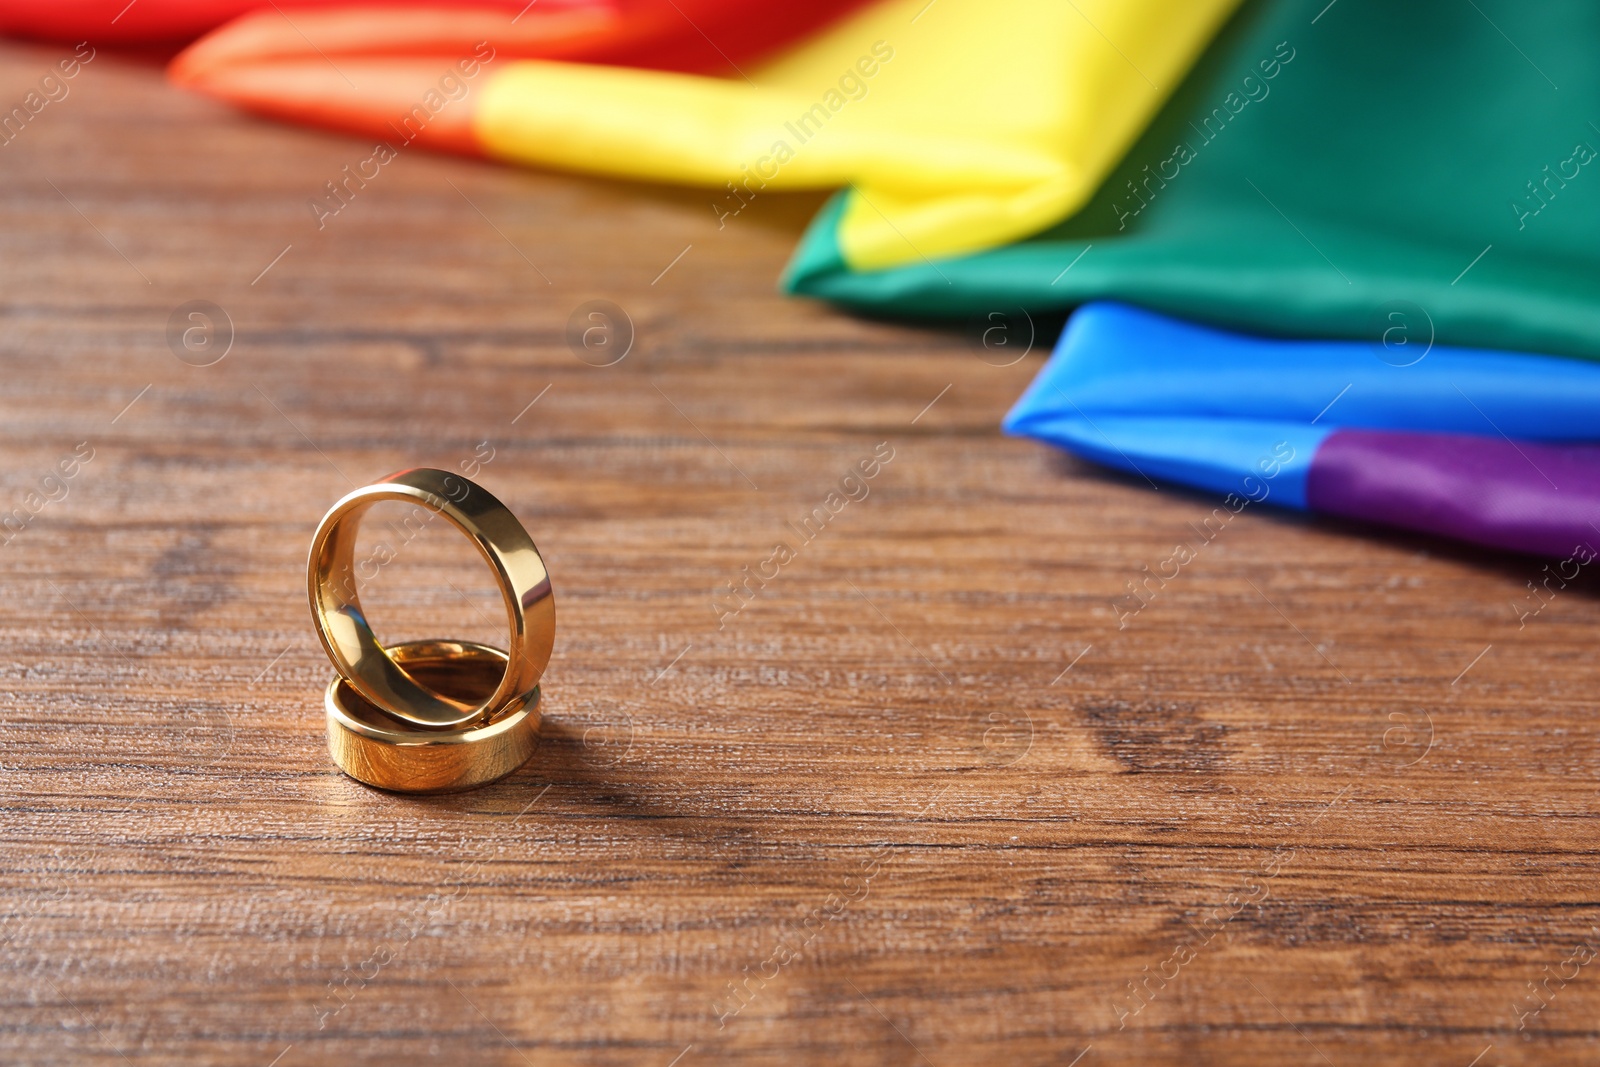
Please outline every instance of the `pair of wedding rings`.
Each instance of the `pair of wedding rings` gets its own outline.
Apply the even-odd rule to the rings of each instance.
[[[325,695],[329,750],[338,767],[356,780],[388,790],[418,793],[457,791],[487,784],[513,772],[531,756],[537,742],[541,680],[552,652],[555,628],[554,598],[545,564],[525,529],[500,501],[461,474],[419,467],[397,473],[346,495],[324,516],[312,542],[308,564],[308,591],[318,635],[337,672]],[[361,519],[375,504],[391,500],[437,514],[468,536],[494,571],[504,600],[511,638],[506,651],[466,641],[436,640],[383,646],[363,614],[357,589],[356,539]]]

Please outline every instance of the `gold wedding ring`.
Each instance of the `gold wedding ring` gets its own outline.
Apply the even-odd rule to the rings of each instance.
[[[397,473],[346,495],[324,517],[312,542],[308,567],[309,594],[319,637],[339,673],[361,697],[384,712],[422,728],[449,729],[474,723],[537,686],[552,651],[555,625],[554,600],[546,566],[525,529],[503,504],[481,487],[462,476],[433,468],[415,468]],[[507,665],[497,686],[480,700],[466,701],[430,690],[421,685],[384,650],[361,611],[354,560],[357,532],[362,515],[380,501],[398,501],[438,513],[468,536],[494,570],[504,598],[510,632]]]
[[[386,789],[417,794],[471,789],[509,775],[529,758],[537,743],[541,681],[554,641],[554,600],[547,569],[526,531],[508,509],[484,489],[460,475],[425,467],[399,472],[345,496],[325,515],[314,536],[308,563],[308,593],[318,634],[337,672],[325,694],[329,752],[340,769],[360,782]],[[380,501],[400,501],[442,516],[468,536],[494,571],[504,599],[510,631],[510,652],[467,641],[431,640],[384,647],[375,636],[361,608],[355,580],[394,556],[354,562],[357,530],[364,514]]]
[[[517,697],[485,723],[450,731],[424,730],[399,724],[363,698],[344,677],[335,677],[328,687],[325,699],[330,754],[342,771],[361,782],[384,789],[413,793],[432,793],[465,790],[490,783],[517,770],[534,751],[540,718],[538,688]],[[435,691],[463,701],[480,701],[493,691],[507,664],[504,651],[469,642],[430,641],[395,645],[386,652],[414,678]]]

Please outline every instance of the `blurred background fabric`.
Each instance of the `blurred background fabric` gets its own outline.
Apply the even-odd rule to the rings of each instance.
[[[1259,503],[1335,514],[1514,551],[1563,555],[1600,535],[1600,445],[1570,443],[1594,439],[1600,403],[1600,367],[1585,360],[1445,348],[1387,347],[1378,342],[1284,340],[1241,336],[1116,303],[1093,303],[1075,313],[1053,356],[1004,421],[1007,432],[1033,437],[1130,474],[1219,493],[1236,510]]]
[[[976,256],[872,272],[851,270],[829,212],[815,223],[787,276],[791,289],[876,313],[949,317],[1010,305],[1064,310],[1090,299],[1113,298],[1229,326],[1294,336],[1371,337],[1386,302],[1409,301],[1424,308],[1440,343],[1600,357],[1600,244],[1600,184],[1587,169],[1600,142],[1600,70],[1590,56],[1600,33],[1600,8],[1568,1],[1530,6],[1484,0],[1475,6],[1428,0],[1400,5],[1344,0],[1318,13],[1325,3],[1269,0],[1247,6],[1084,209],[1042,235]],[[1499,26],[1515,26],[1517,46],[1508,43]]]
[[[1236,2],[1204,0],[1173,10],[1155,0],[1086,0],[1075,6],[1044,0],[884,0],[802,39],[765,63],[740,67],[725,77],[695,77],[598,63],[686,70],[667,35],[626,52],[574,44],[580,33],[557,39],[494,31],[499,16],[384,18],[387,28],[377,42],[363,27],[367,10],[296,15],[291,29],[276,11],[240,20],[195,45],[171,67],[178,83],[269,115],[384,138],[451,60],[471,52],[478,33],[493,47],[495,60],[450,119],[451,137],[431,143],[519,163],[710,187],[720,219],[737,215],[752,198],[770,190],[852,187],[834,213],[841,253],[863,267],[880,267],[985,248],[1038,231],[1079,207],[1151,118]],[[822,5],[782,19],[755,5],[701,3],[660,19],[678,35],[699,26],[720,44],[724,20],[750,39],[752,26],[770,22],[768,37],[817,28],[851,4]],[[560,15],[577,25],[592,15]],[[431,23],[456,22],[448,35]]]
[[[701,187],[720,230],[760,197],[787,190],[838,190],[812,222],[780,282],[787,291],[872,315],[939,322],[972,317],[1051,322],[1084,305],[1005,428],[1142,475],[1229,495],[1274,457],[1268,504],[1338,513],[1522,552],[1557,552],[1600,520],[1591,469],[1600,432],[1600,370],[1581,361],[1600,356],[1600,179],[1588,174],[1600,144],[1599,8],[1578,3],[1327,0],[1074,0],[832,0],[786,9],[733,0],[575,0],[441,4],[141,0],[126,7],[83,0],[48,7],[0,2],[0,28],[37,37],[136,43],[194,40],[167,68],[172,83],[265,116],[375,139],[373,165],[411,144],[523,165]],[[311,208],[319,223],[363,178],[348,169]]]
[[[283,18],[324,8],[351,8],[349,0],[132,0],[5,0],[0,3],[0,33],[24,38],[71,43],[82,41],[104,45],[169,45],[185,43],[231,20],[261,9],[274,10]],[[416,7],[448,12],[437,0],[393,0],[381,9],[365,6],[363,20],[374,30],[387,14]],[[511,16],[528,5],[525,0],[475,0],[476,6]],[[540,0],[539,7],[558,9],[599,7],[593,0]]]

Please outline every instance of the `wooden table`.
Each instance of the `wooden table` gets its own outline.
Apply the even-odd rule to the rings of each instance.
[[[1211,511],[1205,498],[1112,477],[996,431],[1043,352],[1006,367],[958,331],[869,322],[775,294],[775,278],[819,197],[764,197],[720,230],[706,195],[404,153],[320,231],[306,201],[370,145],[255,121],[165,87],[157,67],[103,55],[0,154],[2,509],[24,509],[1,555],[4,1060],[40,1064],[998,1064],[1591,1064],[1600,1058],[1595,727],[1597,606],[1589,576],[1534,601],[1542,565],[1254,510],[1240,515],[1121,629],[1114,603]],[[477,456],[480,480],[527,521],[554,573],[561,620],[538,755],[511,779],[472,794],[417,799],[378,793],[341,776],[326,755],[320,698],[331,671],[309,625],[303,557],[318,516],[348,488],[408,465],[460,466]],[[498,638],[489,576],[442,523],[405,544],[368,590],[384,635]],[[0,53],[0,102],[20,99],[60,50],[7,45]],[[581,337],[588,301],[613,301],[632,321],[632,350],[609,367],[625,329]],[[882,446],[894,451],[858,500],[827,507],[847,470]],[[727,592],[782,542],[795,557],[741,600]],[[227,318],[185,319],[189,301],[212,301]],[[808,542],[793,528],[820,506],[826,521]],[[74,476],[39,486],[77,448]]]

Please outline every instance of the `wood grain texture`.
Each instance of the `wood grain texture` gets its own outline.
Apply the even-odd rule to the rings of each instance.
[[[995,368],[959,332],[868,322],[775,295],[774,279],[818,197],[764,198],[719,230],[706,196],[404,153],[319,232],[305,201],[367,145],[254,121],[166,88],[157,69],[103,54],[0,155],[0,512],[14,508],[82,441],[94,455],[0,551],[0,915],[0,1039],[8,1062],[47,1064],[934,1064],[1588,1064],[1600,1059],[1596,791],[1594,588],[1584,577],[1519,621],[1540,565],[1254,510],[1236,517],[1123,629],[1112,602],[1193,534],[1212,502],[1095,472],[995,429],[1041,358]],[[552,567],[560,622],[539,753],[507,781],[471,794],[408,800],[340,776],[326,755],[319,700],[330,670],[308,623],[303,556],[318,517],[348,487],[408,465],[457,466],[487,441],[494,453],[478,478],[524,518]],[[374,615],[394,633],[495,638],[487,578],[446,532],[428,529],[376,581]],[[591,367],[568,345],[568,317],[593,298],[625,308],[637,340],[620,364]],[[191,299],[225,308],[236,337],[221,363],[190,367],[168,349],[168,317]],[[791,530],[883,441],[895,458],[808,543]],[[714,597],[782,540],[796,556],[721,627]],[[56,57],[51,48],[0,48],[0,103],[18,99]]]

